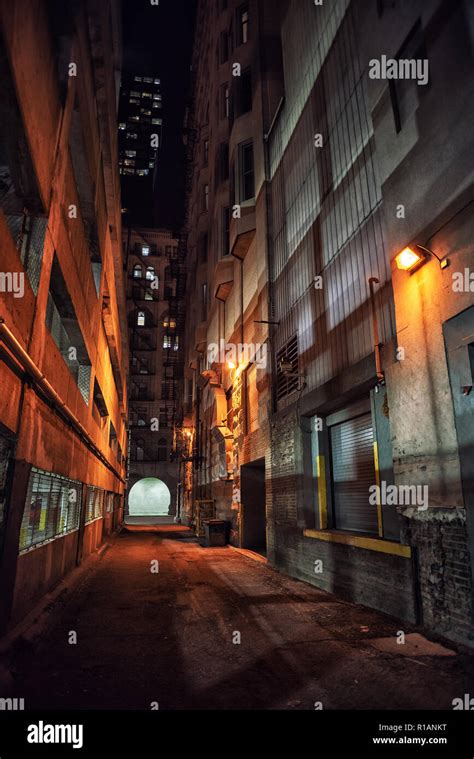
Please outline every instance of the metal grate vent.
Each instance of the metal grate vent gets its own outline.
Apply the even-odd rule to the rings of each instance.
[[[291,374],[297,375],[299,371],[299,359],[298,336],[296,335],[289,340],[285,346],[278,351],[277,356],[277,402],[289,396],[298,389],[299,380],[297,376],[293,377],[286,377],[281,368],[283,363],[291,364],[292,369]]]

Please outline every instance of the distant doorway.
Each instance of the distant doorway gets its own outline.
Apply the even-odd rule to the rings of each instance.
[[[265,481],[265,460],[263,459],[241,467],[241,484],[242,518],[241,547],[256,551],[262,554],[266,554],[267,548],[266,494]]]
[[[130,491],[128,499],[128,511],[130,517],[161,517],[169,515],[169,509],[171,501],[171,494],[169,489],[164,482],[156,478],[144,478],[135,483]]]

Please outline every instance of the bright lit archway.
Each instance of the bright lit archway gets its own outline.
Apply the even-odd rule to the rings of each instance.
[[[138,517],[147,516],[151,517],[166,516],[169,514],[169,508],[171,501],[171,494],[169,489],[164,482],[156,478],[145,478],[140,480],[131,488],[128,499],[129,515]]]

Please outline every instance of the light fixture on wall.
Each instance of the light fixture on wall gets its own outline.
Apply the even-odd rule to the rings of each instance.
[[[428,248],[419,244],[415,243],[403,249],[395,258],[396,263],[398,268],[411,274],[424,264],[428,259],[428,255],[434,256],[438,261],[442,270],[448,267],[450,262],[448,258],[441,259],[438,255]]]

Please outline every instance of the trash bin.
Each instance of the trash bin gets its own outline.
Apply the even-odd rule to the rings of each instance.
[[[224,520],[213,519],[205,521],[205,547],[221,547],[227,545],[227,522]]]

